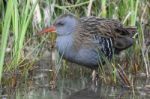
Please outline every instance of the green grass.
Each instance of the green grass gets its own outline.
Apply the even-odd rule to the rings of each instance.
[[[22,9],[24,10],[20,12],[24,12],[22,13],[19,12],[19,7],[17,6],[19,6],[17,2],[17,0],[16,0],[13,2],[13,6],[15,10],[12,13],[12,23],[14,34],[14,39],[15,37],[14,43],[13,56],[14,60],[13,58],[13,63],[11,64],[15,64],[13,66],[17,66],[18,63],[19,65],[19,61],[21,57],[21,50],[22,50],[25,38],[25,34],[27,33],[27,29],[29,25],[29,21],[30,22],[33,15],[34,10],[36,6],[37,2],[32,6],[30,6],[30,1],[24,2],[24,6],[25,5]],[[17,67],[13,67],[15,68]]]
[[[26,43],[29,39],[33,40],[33,39],[38,41],[35,42],[39,42],[34,51],[38,49],[42,45],[43,41],[50,40],[50,42],[54,42],[55,35],[51,34],[50,37],[43,37],[39,39],[34,39],[34,33],[40,30],[39,28],[35,28],[32,23],[32,19],[35,8],[37,3],[40,5],[40,13],[42,17],[42,20],[39,26],[40,27],[44,28],[46,24],[48,24],[53,23],[54,19],[55,19],[60,15],[64,13],[69,12],[73,13],[79,17],[90,15],[92,15],[100,17],[117,19],[121,21],[125,26],[137,26],[138,32],[138,37],[135,38],[135,45],[128,50],[126,52],[125,58],[123,59],[127,61],[115,60],[114,58],[113,63],[109,63],[112,67],[108,70],[114,75],[110,77],[116,82],[116,75],[117,71],[116,69],[117,67],[126,66],[128,67],[127,71],[131,71],[130,75],[131,73],[132,75],[133,68],[138,67],[142,69],[136,71],[140,71],[141,73],[145,72],[148,77],[150,70],[149,72],[150,66],[149,68],[150,62],[150,57],[148,53],[147,49],[145,45],[145,39],[146,39],[144,31],[144,27],[147,23],[143,24],[143,20],[146,22],[149,20],[150,14],[150,8],[148,4],[149,0],[95,0],[90,4],[90,0],[62,0],[65,2],[60,2],[60,0],[47,0],[38,2],[38,0],[35,4],[31,4],[30,0],[25,0],[21,2],[18,2],[18,0],[12,0],[14,1],[8,0],[6,8],[2,7],[0,10],[5,15],[1,15],[1,19],[0,20],[2,20],[0,29],[1,34],[0,35],[1,40],[0,43],[1,44],[0,49],[0,79],[1,79],[3,71],[12,71],[17,69],[24,59],[23,55],[21,54],[26,46],[27,44],[30,48],[30,43],[32,47],[32,42],[29,41],[26,45]],[[11,49],[10,59],[8,63],[5,63],[6,49],[8,45],[9,38],[10,32],[12,32],[14,41],[12,44],[13,45]],[[44,11],[46,11],[46,7],[50,7],[49,8],[50,13],[49,16],[44,15]],[[41,54],[37,50],[37,57],[40,57]],[[61,64],[62,58],[59,58],[61,59],[56,63]],[[44,17],[48,17],[48,21],[44,21]],[[57,73],[59,73],[59,67],[58,66]],[[104,74],[104,78],[106,76],[104,72],[101,72]],[[28,53],[28,54],[32,54],[35,52],[30,52],[32,53]],[[4,5],[1,1],[1,5],[4,6]],[[69,66],[66,68],[65,69],[69,69]],[[43,23],[45,22],[49,22],[50,23]],[[72,3],[68,1],[73,1]],[[67,63],[64,64],[67,65]],[[90,7],[89,9],[87,8]],[[49,38],[51,39],[46,39]],[[106,70],[101,70],[104,71]]]
[[[12,41],[13,46],[14,44],[11,58],[12,60],[11,65],[7,68],[10,69],[17,68],[18,65],[21,58],[21,51],[23,47],[25,38],[25,34],[27,33],[27,29],[29,25],[31,19],[33,15],[32,15],[34,11],[35,7],[37,3],[37,2],[33,5],[31,7],[30,2],[31,1],[23,2],[22,2],[24,6],[22,7],[20,7],[20,5],[17,0],[14,0],[13,2],[10,0],[8,0],[7,6],[6,10],[5,15],[3,18],[3,23],[1,41],[1,53],[0,57],[1,61],[0,60],[1,64],[0,68],[1,67],[2,69],[3,66],[3,65],[5,53],[6,48],[7,44],[7,40],[9,36],[8,36],[10,32],[13,32],[14,38],[13,37],[14,41],[13,43]],[[2,70],[1,68],[1,72]],[[23,10],[20,10],[21,9]],[[10,27],[12,28],[9,28]]]
[[[2,30],[1,39],[0,54],[0,82],[1,80],[3,69],[5,55],[5,52],[7,44],[7,42],[9,33],[11,18],[11,14],[10,14],[12,11],[13,10],[12,1],[10,1],[12,0],[8,1],[8,5],[6,9],[6,11],[2,25]]]

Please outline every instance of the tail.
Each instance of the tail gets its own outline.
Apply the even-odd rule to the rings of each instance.
[[[119,52],[128,48],[132,46],[134,42],[134,39],[130,37],[122,37],[124,38],[119,38],[115,39],[114,44],[115,49],[118,53]]]
[[[124,28],[129,32],[129,36],[132,37],[137,33],[137,28],[135,27],[126,27],[128,28]]]
[[[119,53],[119,52],[128,48],[132,46],[134,42],[134,39],[132,38],[137,32],[137,28],[133,27],[128,27],[130,28],[124,28],[125,31],[123,32],[127,31],[126,32],[127,35],[121,36],[115,39],[114,41],[115,53]]]

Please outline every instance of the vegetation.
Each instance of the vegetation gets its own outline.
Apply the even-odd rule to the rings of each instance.
[[[28,71],[33,69],[33,63],[43,55],[46,50],[45,48],[50,49],[50,53],[54,51],[53,47],[56,35],[52,34],[40,37],[35,34],[43,28],[48,26],[60,15],[64,13],[68,13],[69,12],[74,14],[79,17],[92,15],[95,16],[121,20],[120,21],[126,26],[130,26],[137,27],[138,33],[134,34],[135,42],[134,46],[129,49],[119,56],[119,58],[115,57],[112,63],[105,64],[110,66],[106,66],[110,68],[108,71],[114,75],[109,78],[112,78],[113,82],[116,82],[116,76],[117,70],[123,81],[127,85],[132,84],[132,74],[144,74],[149,77],[150,73],[150,49],[149,45],[150,33],[150,0],[61,0],[18,0],[1,0],[0,3],[1,8],[0,9],[1,14],[0,17],[0,81],[3,77],[3,73],[8,72],[13,72],[19,70],[22,74],[27,74]],[[61,68],[62,72],[72,73],[69,71],[71,70],[67,64],[67,62],[62,62],[65,66]],[[106,77],[105,68],[102,68],[100,73],[106,82]],[[81,72],[78,74],[86,74],[84,70],[79,66],[77,72]],[[60,63],[62,59],[56,57],[56,63]],[[60,67],[56,68],[57,75]]]

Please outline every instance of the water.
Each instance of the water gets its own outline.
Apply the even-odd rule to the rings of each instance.
[[[42,83],[36,83],[39,82],[35,80],[34,85],[30,86],[29,85],[27,86],[25,85],[21,87],[16,87],[15,89],[11,88],[7,88],[7,92],[6,89],[5,89],[1,90],[1,97],[3,99],[16,99],[14,98],[21,99],[150,99],[150,86],[145,87],[146,83],[149,83],[149,79],[142,81],[138,81],[137,79],[137,85],[141,85],[132,89],[130,89],[119,86],[106,85],[105,83],[101,83],[97,86],[96,87],[89,83],[87,78],[73,79],[75,80],[69,79],[58,79],[57,82],[57,86],[55,89],[51,89],[50,85],[48,85],[48,81],[45,81],[44,79],[46,78],[43,78],[38,81]],[[6,90],[3,93],[2,91]],[[42,80],[44,80],[43,83]],[[47,82],[47,85],[46,83]]]
[[[123,85],[107,83],[107,84],[102,80],[101,79],[98,85],[99,86],[92,85],[91,80],[90,73],[84,73],[84,75],[83,76],[81,72],[80,74],[80,69],[74,70],[74,66],[72,66],[70,71],[69,68],[67,71],[63,70],[63,72],[60,72],[58,76],[57,75],[57,79],[52,82],[51,72],[52,72],[49,68],[50,63],[49,60],[45,61],[41,61],[37,63],[36,66],[40,65],[38,66],[40,67],[35,68],[29,72],[27,77],[23,78],[21,75],[21,73],[17,72],[15,74],[7,73],[7,75],[4,75],[3,81],[5,81],[5,83],[1,84],[0,92],[1,96],[0,95],[1,99],[150,99],[150,78],[149,78],[142,74],[134,76],[132,81],[133,83],[133,88],[129,88],[123,87]],[[67,73],[62,73],[64,72],[66,72]]]

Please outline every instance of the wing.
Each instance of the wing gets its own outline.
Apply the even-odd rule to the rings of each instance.
[[[85,17],[80,19],[80,23],[78,24],[81,24],[77,27],[78,31],[76,34],[76,36],[81,36],[77,38],[80,38],[79,42],[80,41],[84,43],[89,43],[94,40],[94,41],[96,40],[97,42],[101,40],[101,38],[110,39],[111,39],[112,43],[112,45],[116,50],[120,51],[125,49],[129,47],[133,44],[133,40],[131,36],[136,32],[136,28],[124,28],[122,24],[118,21],[116,20],[108,19],[93,17]],[[91,44],[88,45],[91,46]]]

